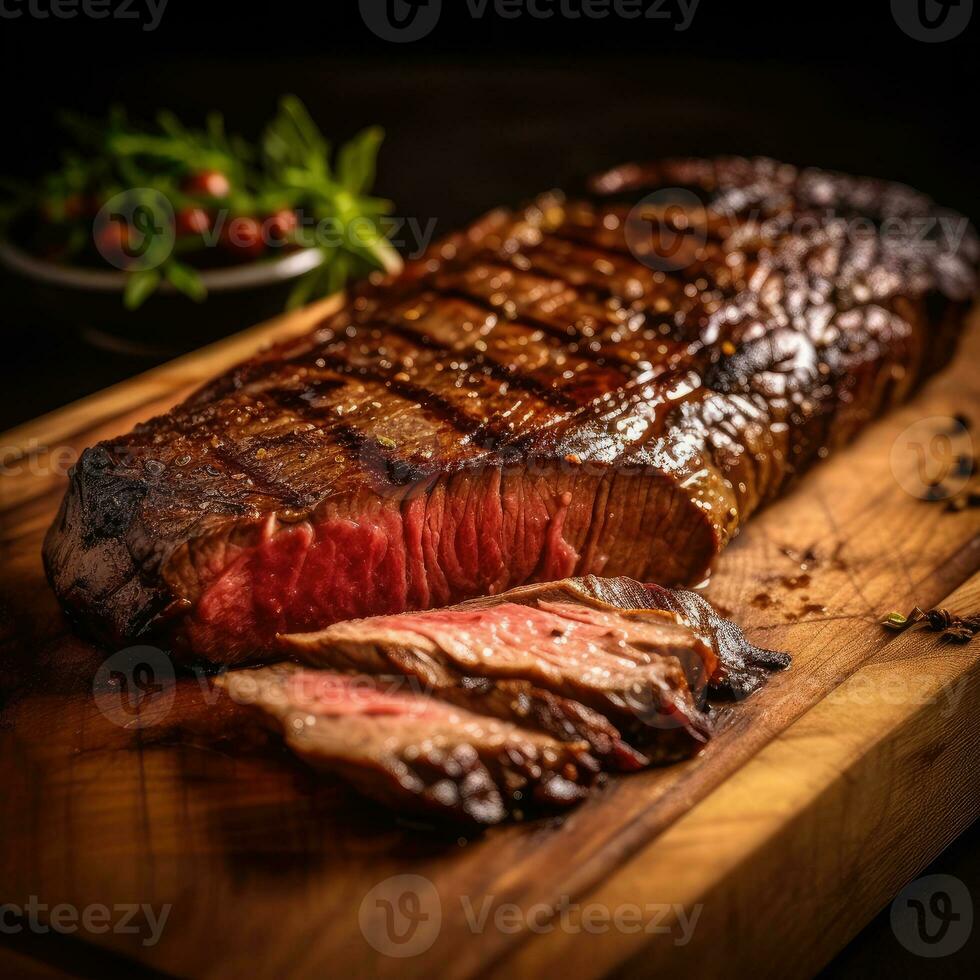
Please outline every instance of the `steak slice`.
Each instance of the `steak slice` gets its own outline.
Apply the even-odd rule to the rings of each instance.
[[[312,666],[372,674],[400,673],[414,677],[425,691],[455,698],[478,683],[496,695],[478,707],[484,713],[534,725],[557,737],[585,739],[607,767],[633,770],[640,760],[623,743],[617,728],[596,728],[596,711],[606,714],[645,755],[648,762],[664,762],[690,755],[710,735],[711,725],[704,712],[705,692],[741,699],[753,692],[772,671],[786,668],[791,660],[786,654],[757,647],[697,593],[643,585],[627,578],[605,579],[590,576],[517,588],[501,595],[476,599],[442,610],[345,622],[314,633],[279,636],[277,649]]]
[[[572,584],[558,583],[518,590],[520,602],[508,601],[513,593],[439,610],[338,623],[317,633],[281,636],[278,649],[312,666],[373,674],[402,673],[416,678],[427,691],[457,690],[463,676],[506,682],[523,681],[531,684],[530,698],[538,689],[584,705],[605,716],[652,761],[664,762],[692,754],[710,737],[710,722],[702,709],[707,679],[718,671],[713,651],[671,612],[648,609],[624,609],[584,599]]]
[[[543,734],[410,691],[380,679],[306,670],[288,664],[276,666],[230,673],[218,680],[235,702],[254,706],[266,723],[281,733],[290,749],[312,766],[338,773],[364,793],[402,811],[482,825],[497,824],[509,814],[525,811],[529,806],[566,807],[582,799],[599,771],[585,743],[561,742]]]
[[[659,610],[671,613],[676,622],[688,628],[711,652],[707,657],[703,648],[699,653],[703,670],[696,659],[688,658],[687,667],[689,678],[695,690],[700,692],[706,677],[709,691],[718,696],[741,699],[754,692],[772,672],[788,667],[792,659],[785,653],[762,648],[752,644],[736,624],[722,617],[709,602],[695,592],[641,583],[627,577],[605,578],[589,575],[583,577],[516,588],[503,595],[477,598],[460,604],[459,608],[488,606],[501,602],[534,603],[540,600],[570,602],[613,613],[618,612]]]
[[[620,602],[627,601],[623,593],[637,595],[637,586],[652,607],[671,611],[690,629],[712,648],[715,655],[716,668],[710,679],[710,689],[716,694],[742,700],[755,691],[773,671],[782,670],[789,666],[791,659],[786,653],[761,648],[749,642],[737,625],[725,619],[700,595],[688,590],[674,590],[655,585],[640,586],[627,580],[615,580],[608,585],[597,579],[605,591],[611,590],[618,595]]]
[[[559,696],[523,680],[491,680],[485,677],[471,677],[456,673],[447,667],[436,685],[423,687],[427,694],[482,714],[541,732],[563,742],[585,742],[593,756],[607,769],[628,772],[638,771],[654,762],[668,761],[690,754],[692,741],[683,736],[674,740],[674,745],[657,744],[658,752],[640,751],[626,742],[617,728],[603,715],[574,700]],[[393,658],[392,667],[399,670],[401,676],[414,678],[421,685],[426,685],[419,674],[411,670],[413,662],[411,658]],[[331,658],[319,658],[325,665]]]
[[[227,664],[267,658],[277,633],[315,630],[342,620],[438,607],[528,583],[591,573],[678,585],[696,583],[750,514],[949,360],[975,287],[976,238],[963,220],[903,186],[757,160],[722,158],[620,168],[594,181],[592,197],[574,202],[549,194],[520,212],[495,212],[433,248],[399,275],[366,283],[311,334],[260,354],[216,379],[174,410],[83,453],[44,546],[47,573],[66,610],[94,636],[113,646],[152,629],[166,632],[177,647]]]

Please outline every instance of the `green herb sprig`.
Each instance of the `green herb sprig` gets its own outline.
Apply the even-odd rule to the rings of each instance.
[[[113,109],[105,120],[98,122],[67,114],[62,121],[74,144],[64,152],[60,168],[34,184],[0,180],[0,234],[56,261],[76,265],[105,265],[105,250],[94,239],[93,219],[103,204],[119,195],[153,192],[161,195],[176,218],[155,222],[150,234],[166,237],[165,257],[152,263],[119,263],[127,269],[124,305],[135,310],[165,282],[197,302],[207,298],[201,270],[215,263],[216,245],[228,252],[230,262],[268,258],[270,242],[255,239],[255,228],[273,219],[282,225],[275,244],[283,249],[318,249],[322,261],[298,281],[287,303],[291,308],[341,289],[350,277],[399,267],[400,259],[384,233],[383,218],[393,210],[391,202],[371,195],[383,133],[378,127],[367,128],[334,152],[298,97],[286,94],[255,145],[227,132],[222,115],[211,112],[201,129],[188,127],[171,112],[161,111],[151,127],[134,125],[122,109]],[[249,247],[237,246],[228,231],[236,222],[254,237]]]

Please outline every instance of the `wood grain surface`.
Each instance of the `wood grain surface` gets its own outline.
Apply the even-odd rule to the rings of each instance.
[[[910,878],[980,813],[975,757],[980,744],[980,643],[955,647],[926,632],[892,634],[877,625],[884,612],[942,603],[961,613],[980,609],[980,510],[955,511],[917,496],[929,474],[932,435],[943,436],[957,414],[980,424],[980,325],[974,324],[954,365],[904,408],[871,426],[852,446],[816,468],[790,495],[758,516],[722,557],[707,594],[764,645],[792,651],[795,664],[759,694],[730,708],[723,731],[698,758],[672,768],[615,779],[566,819],[505,826],[468,840],[405,824],[333,779],[313,775],[273,745],[254,738],[204,674],[175,676],[159,650],[144,655],[155,673],[132,705],[106,677],[116,652],[96,649],[71,635],[43,578],[39,543],[63,493],[65,468],[85,446],[164,409],[198,383],[269,339],[306,329],[322,310],[278,320],[0,436],[0,690],[5,698],[0,736],[0,901],[86,908],[134,904],[139,931],[76,929],[75,939],[176,976],[448,976],[637,973],[697,967],[697,975],[808,975],[828,960]]]

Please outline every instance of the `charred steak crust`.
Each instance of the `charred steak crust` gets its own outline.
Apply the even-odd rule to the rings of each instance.
[[[439,606],[529,582],[593,573],[674,584],[695,583],[751,512],[949,360],[975,287],[976,237],[963,220],[902,185],[796,168],[762,159],[723,158],[624,167],[596,179],[583,202],[548,194],[521,212],[498,211],[437,245],[397,277],[364,283],[342,309],[306,337],[260,354],[223,375],[168,413],[85,452],[43,549],[49,577],[66,610],[98,639],[115,646],[165,624],[177,645],[224,663],[260,659],[278,632],[310,630],[347,618]],[[654,232],[637,241],[637,215],[652,218]]]

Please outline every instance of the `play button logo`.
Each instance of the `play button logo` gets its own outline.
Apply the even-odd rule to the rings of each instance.
[[[971,19],[973,7],[973,0],[891,0],[891,10],[896,23],[908,36],[916,40],[935,43],[953,39],[964,31]]]
[[[434,30],[441,14],[442,0],[359,0],[361,15],[367,27],[382,40],[398,43],[406,43],[422,39]]]

